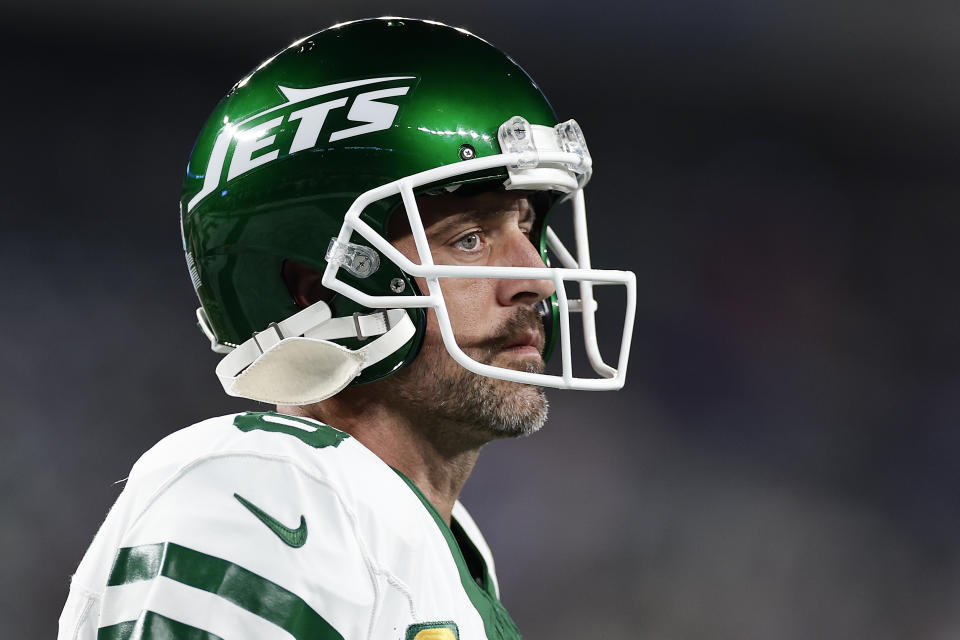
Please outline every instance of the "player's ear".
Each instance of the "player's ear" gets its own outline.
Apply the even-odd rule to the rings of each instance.
[[[318,301],[323,300],[329,302],[335,293],[322,285],[322,273],[313,268],[291,259],[286,259],[283,264],[282,275],[287,288],[299,308],[305,308]]]

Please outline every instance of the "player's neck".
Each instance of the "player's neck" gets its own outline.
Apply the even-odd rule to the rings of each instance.
[[[413,482],[433,505],[449,525],[452,509],[475,464],[485,440],[464,439],[462,425],[442,424],[423,424],[424,415],[409,415],[368,395],[353,397],[355,394],[341,392],[338,396],[317,404],[302,406],[279,406],[278,411],[291,415],[301,415],[316,419],[348,433],[389,465],[402,473]]]

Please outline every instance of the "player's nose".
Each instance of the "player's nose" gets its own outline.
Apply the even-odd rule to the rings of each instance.
[[[502,305],[528,304],[533,305],[550,296],[556,291],[552,280],[536,279],[505,279],[500,281],[498,296]],[[504,257],[503,266],[539,268],[546,268],[539,252],[526,234],[518,228],[510,234],[510,239]]]

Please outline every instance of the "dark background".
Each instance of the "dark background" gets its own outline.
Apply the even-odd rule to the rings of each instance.
[[[296,38],[343,19],[389,14],[434,18],[475,31],[514,55],[548,93],[561,119],[578,118],[597,162],[588,197],[594,265],[637,272],[639,305],[628,384],[620,393],[550,392],[553,419],[536,438],[489,445],[463,496],[497,555],[504,600],[528,638],[772,639],[960,637],[960,472],[960,376],[957,159],[960,148],[960,10],[954,2],[838,2],[661,0],[641,3],[490,2],[463,8],[436,2],[169,2],[153,7],[107,0],[89,3],[52,2],[0,8],[0,212],[3,445],[0,449],[0,617],[4,638],[51,638],[73,571],[137,456],[166,433],[212,415],[254,406],[223,396],[212,371],[216,361],[193,324],[195,301],[180,249],[177,208],[181,175],[195,135],[219,98],[255,64]]]

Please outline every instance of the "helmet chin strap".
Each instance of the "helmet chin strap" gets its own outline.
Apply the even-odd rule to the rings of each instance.
[[[328,304],[320,301],[254,335],[223,358],[216,368],[216,373],[227,394],[274,404],[308,404],[329,398],[343,389],[364,369],[379,362],[399,349],[413,337],[416,330],[405,309],[382,309],[370,314],[333,318]],[[360,349],[352,350],[331,341],[336,339],[355,338],[363,340],[376,337]]]

